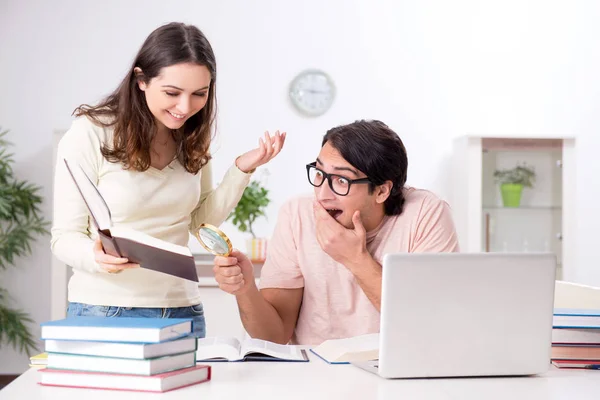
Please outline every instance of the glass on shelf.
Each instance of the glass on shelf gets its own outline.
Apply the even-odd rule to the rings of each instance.
[[[515,213],[506,213],[501,210],[494,210],[484,213],[482,230],[483,240],[483,251],[500,252],[555,252],[561,246],[561,213],[533,213],[526,215]]]

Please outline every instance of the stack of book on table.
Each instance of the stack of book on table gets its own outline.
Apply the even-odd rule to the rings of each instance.
[[[564,309],[558,308],[554,310],[552,340],[552,349],[551,353],[552,363],[559,368],[577,368],[600,369],[600,310],[570,309]]]
[[[47,355],[46,368],[40,370],[40,384],[45,385],[158,392],[162,392],[211,380],[211,368],[206,365],[196,365],[195,353],[197,346],[196,338],[190,335],[192,331],[192,319],[142,318],[72,317],[41,324],[41,331]]]

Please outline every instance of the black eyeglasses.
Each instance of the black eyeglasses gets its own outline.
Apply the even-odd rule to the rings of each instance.
[[[310,184],[315,187],[319,187],[327,180],[332,191],[338,195],[345,196],[349,193],[351,185],[355,184],[372,183],[369,178],[349,179],[343,176],[334,174],[329,174],[316,167],[316,162],[314,162],[306,165],[308,179]]]

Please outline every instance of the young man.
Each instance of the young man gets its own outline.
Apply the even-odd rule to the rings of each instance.
[[[314,187],[314,196],[294,198],[283,205],[270,243],[266,261],[262,269],[259,288],[255,284],[252,264],[244,254],[236,251],[229,257],[216,257],[214,270],[216,279],[221,289],[236,296],[243,324],[250,336],[276,342],[316,345],[327,339],[343,338],[379,331],[382,269],[381,262],[384,254],[402,252],[458,252],[458,240],[448,205],[429,191],[405,187],[408,161],[404,145],[396,133],[380,121],[358,121],[351,124],[330,129],[323,139],[322,148],[316,161],[306,166],[309,181]]]

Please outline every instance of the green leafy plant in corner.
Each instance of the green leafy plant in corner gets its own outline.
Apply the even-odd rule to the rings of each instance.
[[[253,228],[253,224],[257,218],[263,216],[266,218],[265,210],[270,202],[268,195],[269,191],[263,187],[259,181],[252,181],[245,189],[240,200],[234,209],[228,217],[227,220],[231,219],[233,224],[237,227],[240,232],[249,232],[253,238],[256,238]]]
[[[536,175],[533,167],[524,163],[511,169],[502,169],[494,171],[494,177],[497,183],[502,184],[518,184],[524,187],[532,188],[535,182]]]
[[[39,193],[40,187],[18,179],[14,175],[12,167],[14,155],[8,152],[8,148],[11,144],[5,138],[8,131],[0,131],[0,272],[15,266],[15,262],[21,257],[31,254],[31,243],[37,235],[43,235],[48,233],[48,223],[40,214],[39,206],[43,202]],[[0,346],[8,344],[20,352],[25,352],[30,356],[35,349],[35,342],[29,326],[33,321],[26,312],[11,306],[11,300],[7,290],[0,287]]]

